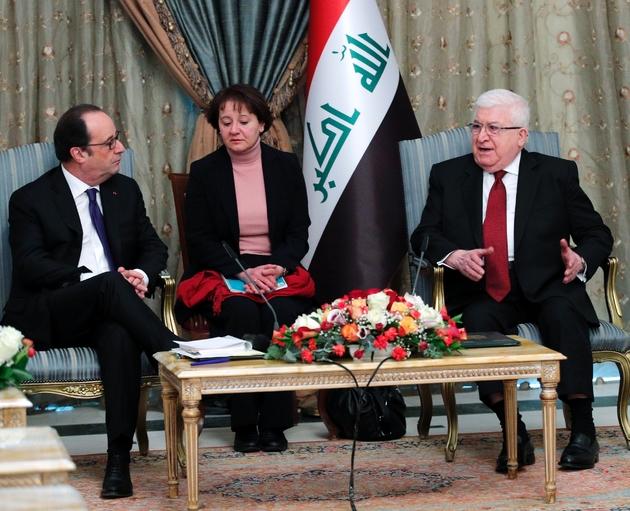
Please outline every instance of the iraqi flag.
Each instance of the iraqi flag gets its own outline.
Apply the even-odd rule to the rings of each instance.
[[[401,166],[398,145],[398,141],[419,138],[421,134],[402,80],[394,54],[375,0],[310,0],[310,15],[307,94],[303,168],[308,192],[309,210],[312,224],[309,231],[310,250],[302,262],[315,280],[318,303],[329,302],[353,290],[388,286],[405,256],[408,246]]]

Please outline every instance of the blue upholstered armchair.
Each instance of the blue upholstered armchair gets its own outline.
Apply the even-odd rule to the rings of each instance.
[[[96,352],[91,348],[65,348],[38,352],[29,362],[27,369],[34,377],[34,381],[24,382],[20,388],[27,395],[46,393],[81,399],[90,399],[104,395]],[[12,192],[35,179],[59,163],[55,156],[53,143],[37,143],[18,147],[0,152],[0,195],[2,202],[0,209],[0,259],[2,263],[0,270],[0,305],[4,306],[9,296],[11,281],[11,256],[8,240],[8,201]],[[145,455],[148,451],[148,439],[146,421],[148,391],[150,387],[159,386],[159,378],[143,354],[142,369],[142,389],[136,435],[140,452]],[[168,328],[173,332],[177,331],[173,310],[175,290],[175,281],[164,271],[160,284],[162,318]],[[133,151],[128,149],[123,155],[120,172],[130,177],[134,177],[134,160]]]
[[[405,194],[406,213],[409,237],[419,223],[428,193],[430,170],[434,164],[469,153],[471,149],[471,136],[467,128],[457,128],[419,139],[404,141],[399,144],[401,156]],[[630,395],[630,335],[623,330],[622,315],[615,284],[618,262],[615,257],[609,257],[603,267],[605,282],[605,293],[609,317],[607,321],[600,320],[600,329],[591,329],[591,344],[594,362],[612,361],[618,366],[620,377],[617,411],[620,426],[630,450],[630,423],[628,419],[628,402]],[[444,303],[443,269],[427,267],[420,272],[416,293],[439,310]],[[448,461],[453,460],[458,427],[453,384],[444,384],[442,390],[449,426],[446,456]],[[526,150],[560,157],[559,137],[557,133],[530,131]],[[419,386],[422,408],[418,431],[421,437],[427,437],[432,414],[432,400],[428,385]],[[541,344],[540,332],[534,323],[518,325],[518,335]],[[418,261],[409,245],[411,285],[416,279]],[[565,417],[570,428],[570,419],[565,408]]]

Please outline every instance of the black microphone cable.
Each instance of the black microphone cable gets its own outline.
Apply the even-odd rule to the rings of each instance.
[[[365,395],[370,384],[373,380],[381,366],[388,360],[393,359],[392,357],[387,357],[380,362],[371,375],[365,387],[360,387],[353,372],[344,365],[332,360],[327,361],[342,368],[349,373],[352,378],[359,393],[358,405],[356,410],[352,448],[351,455],[351,464],[349,482],[349,498],[352,511],[357,511],[354,500],[355,496],[354,479],[354,469],[356,448],[361,410],[366,401],[365,400]]]

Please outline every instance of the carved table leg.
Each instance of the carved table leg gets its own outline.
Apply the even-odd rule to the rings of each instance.
[[[186,467],[188,494],[188,511],[195,511],[199,509],[198,492],[198,422],[200,414],[198,406],[200,400],[182,400],[183,408],[182,415],[184,422],[184,432],[185,438],[187,463]]]
[[[507,465],[508,469],[508,479],[516,479],[518,467],[517,454],[517,413],[516,380],[504,380],[504,387],[505,411],[505,426],[508,461]]]
[[[176,446],[177,438],[177,390],[165,379],[161,379],[162,389],[161,393],[163,401],[166,450],[168,474],[169,498],[174,498],[178,497],[178,493],[179,485],[177,469],[177,450]]]
[[[446,382],[441,385],[443,399],[446,412],[448,435],[445,450],[445,458],[447,462],[453,461],[457,445],[458,433],[458,418],[456,410],[456,403],[453,382]]]
[[[556,500],[556,491],[557,487],[556,480],[556,463],[555,459],[556,447],[556,402],[558,395],[556,390],[557,382],[543,382],[541,395],[543,419],[543,435],[545,458],[545,490],[547,503],[554,503]]]

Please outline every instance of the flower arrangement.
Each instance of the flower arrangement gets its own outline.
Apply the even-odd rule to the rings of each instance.
[[[355,350],[353,356],[357,360],[369,356],[375,351],[392,347],[391,357],[397,360],[404,360],[416,351],[425,357],[440,358],[461,348],[460,340],[467,338],[465,330],[457,327],[460,317],[450,318],[444,308],[439,312],[425,304],[420,297],[409,294],[401,296],[391,289],[371,289],[366,291],[356,290],[311,313],[299,316],[291,327],[283,326],[274,333],[265,358],[295,362],[299,359],[306,362],[330,360],[331,356],[342,357],[348,348]]]
[[[34,356],[35,352],[33,345],[33,341],[24,337],[22,333],[13,327],[7,326],[0,326],[0,389],[10,385],[17,385],[25,380],[31,380],[34,378],[25,370],[28,360],[28,358]]]

